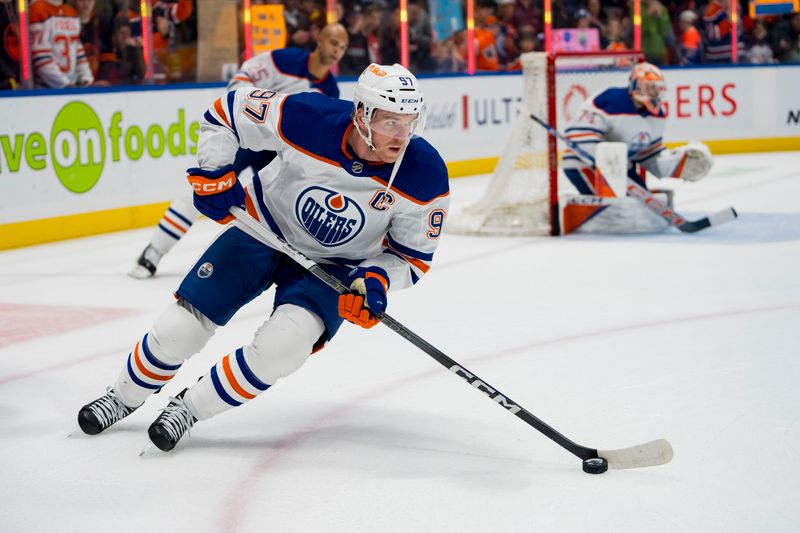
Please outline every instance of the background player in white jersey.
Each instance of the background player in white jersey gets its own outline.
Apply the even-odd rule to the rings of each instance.
[[[211,218],[225,223],[231,206],[244,205],[250,215],[345,282],[354,292],[341,296],[289,258],[253,239],[232,223],[210,245],[176,290],[177,302],[169,306],[132,350],[117,380],[105,395],[83,407],[78,416],[80,427],[88,434],[97,434],[135,410],[177,372],[183,361],[203,348],[218,326],[225,325],[238,309],[274,284],[276,288],[273,315],[258,329],[252,342],[225,355],[194,385],[173,398],[147,431],[153,444],[168,452],[196,421],[207,419],[252,399],[301,366],[312,351],[321,348],[335,334],[344,319],[369,329],[387,305],[387,292],[412,286],[429,270],[449,206],[448,172],[436,149],[413,133],[421,131],[424,120],[423,96],[415,77],[402,66],[371,65],[359,76],[353,103],[310,92],[286,95],[263,89],[241,88],[217,100],[203,117],[198,148],[198,167],[188,170],[199,211]],[[232,167],[238,148],[276,151],[278,155],[244,190]]]
[[[576,118],[565,130],[565,136],[594,157],[599,142],[624,142],[628,148],[628,176],[646,188],[646,183],[639,171],[641,166],[658,178],[668,177],[679,178],[690,181],[697,181],[706,175],[712,166],[712,158],[708,149],[703,143],[693,142],[672,150],[666,149],[662,142],[666,116],[661,100],[666,87],[662,73],[657,67],[648,63],[638,63],[631,71],[628,87],[621,87],[605,89],[593,95],[583,103]],[[562,169],[581,195],[603,195],[604,191],[597,190],[596,184],[603,183],[592,164],[583,160],[574,151],[567,149],[562,159]]]
[[[312,52],[296,48],[286,48],[260,54],[244,62],[237,73],[228,84],[228,91],[247,86],[267,89],[286,94],[308,91],[318,91],[335,98],[339,98],[339,90],[335,78],[330,70],[341,59],[348,45],[348,36],[345,28],[338,23],[329,25],[322,29],[318,37],[316,49]],[[139,280],[153,276],[161,259],[185,234],[200,215],[193,205],[191,194],[187,191],[186,195],[173,200],[154,231],[148,244],[142,252],[129,275]],[[256,172],[268,164],[274,157],[274,151],[255,152],[241,148],[234,164],[234,170],[237,175],[247,168],[252,168]]]

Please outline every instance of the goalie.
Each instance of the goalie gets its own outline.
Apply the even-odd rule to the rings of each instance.
[[[670,177],[691,181],[701,180],[710,170],[713,162],[708,146],[699,142],[692,142],[672,150],[667,149],[662,142],[666,116],[660,99],[666,88],[662,73],[655,65],[640,62],[632,68],[627,87],[608,88],[592,96],[581,105],[577,118],[565,129],[565,136],[597,161],[599,168],[602,158],[598,154],[598,144],[605,142],[623,143],[627,148],[627,177],[646,188],[643,169],[660,178]],[[566,176],[581,195],[600,197],[624,196],[624,187],[614,186],[610,176],[605,176],[584,155],[567,148],[562,159],[562,167]],[[616,206],[617,218],[623,212],[627,212],[627,230],[632,219],[638,217],[637,213],[645,213],[635,202],[613,201],[606,204]],[[587,220],[580,214],[576,220],[568,202],[564,212],[566,232],[572,231]],[[645,223],[639,230],[646,231],[656,229]],[[571,205],[587,204],[578,198]],[[651,214],[641,214],[646,218],[651,218]]]

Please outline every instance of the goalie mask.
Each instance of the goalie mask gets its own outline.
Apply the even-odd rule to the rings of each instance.
[[[661,107],[661,96],[666,90],[664,78],[660,70],[655,66],[649,63],[644,62],[636,64],[633,68],[629,78],[629,93],[634,101],[643,105],[648,111],[654,115],[658,115]]]
[[[425,111],[422,94],[415,76],[404,67],[398,64],[390,65],[379,65],[373,63],[366,68],[359,77],[353,98],[356,112],[361,107],[363,112],[364,125],[359,124],[354,112],[353,119],[357,132],[370,148],[374,149],[372,138],[373,131],[396,138],[410,139],[414,135],[420,135],[424,129]],[[408,115],[410,118],[389,118],[375,119],[375,112],[379,109],[401,115]]]

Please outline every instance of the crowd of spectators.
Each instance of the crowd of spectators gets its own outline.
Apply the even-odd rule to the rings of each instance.
[[[142,23],[139,0],[32,0],[30,10],[31,58],[37,85],[53,87],[139,83],[147,76],[142,45]],[[647,60],[657,64],[689,65],[707,63],[728,63],[732,60],[730,10],[737,5],[738,13],[737,61],[741,63],[800,62],[800,13],[752,18],[748,14],[746,0],[641,0],[641,48]],[[543,0],[474,0],[476,68],[480,71],[520,70],[519,56],[524,52],[544,49]],[[409,68],[417,72],[464,72],[467,67],[466,1],[461,1],[461,12],[453,16],[453,1],[408,0]],[[335,17],[348,29],[349,47],[339,66],[341,75],[356,75],[371,62],[392,63],[401,61],[399,0],[337,0]],[[197,49],[197,0],[152,0],[152,82],[194,81]],[[634,43],[632,0],[552,0],[552,29],[577,29],[601,50],[630,50]],[[313,49],[316,36],[327,21],[324,0],[252,0],[253,4],[283,4],[287,46]],[[0,54],[0,88],[16,87],[19,54],[16,0],[0,0],[0,34],[3,44]],[[48,28],[48,16],[75,18],[74,27]],[[58,71],[72,68],[77,74],[61,77]]]

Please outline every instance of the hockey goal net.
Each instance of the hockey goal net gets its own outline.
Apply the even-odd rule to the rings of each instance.
[[[559,194],[576,192],[558,168],[559,150],[563,149],[543,127],[529,118],[530,114],[534,114],[555,128],[563,127],[573,119],[583,101],[599,90],[614,86],[626,86],[631,66],[642,59],[641,53],[631,51],[615,52],[547,54],[541,51],[522,54],[523,76],[522,109],[512,125],[511,133],[486,190],[478,202],[451,215],[447,222],[447,232],[475,235],[560,235],[560,221]]]

